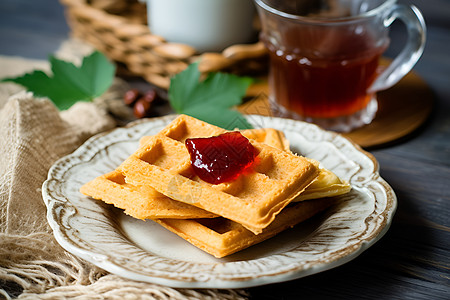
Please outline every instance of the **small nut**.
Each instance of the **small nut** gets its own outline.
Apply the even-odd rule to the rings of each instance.
[[[134,105],[134,107],[133,112],[136,118],[142,118],[146,117],[150,114],[151,104],[144,99],[143,98],[139,98]]]
[[[126,105],[132,106],[136,101],[140,95],[140,92],[136,89],[129,89],[124,95],[123,100]]]
[[[143,98],[140,98],[149,103],[153,103],[157,98],[158,97],[157,93],[155,89],[151,89],[147,91],[146,91],[142,97]]]

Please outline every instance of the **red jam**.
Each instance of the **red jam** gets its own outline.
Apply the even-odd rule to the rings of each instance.
[[[190,154],[191,164],[195,174],[201,179],[212,184],[217,184],[234,180],[241,174],[245,172],[247,168],[251,166],[254,161],[257,154],[253,146],[246,137],[239,132],[228,132],[217,136],[205,138],[194,138],[185,140],[185,144]]]

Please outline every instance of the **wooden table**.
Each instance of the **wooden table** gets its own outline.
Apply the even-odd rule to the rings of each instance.
[[[428,121],[412,134],[387,146],[369,149],[379,162],[381,175],[394,189],[398,198],[398,209],[390,229],[380,241],[351,262],[331,270],[294,281],[252,288],[248,290],[253,299],[437,299],[450,299],[450,76],[450,2],[446,0],[399,1],[416,4],[423,11],[428,27],[428,40],[424,54],[414,70],[428,85],[434,96],[434,108]],[[62,41],[68,38],[69,29],[66,25],[61,5],[55,0],[28,1],[24,0],[1,0],[0,5],[0,55],[17,55],[31,58],[46,59],[48,55],[57,49]],[[387,55],[394,56],[402,46],[404,35],[402,26],[395,24],[391,33],[392,40]]]

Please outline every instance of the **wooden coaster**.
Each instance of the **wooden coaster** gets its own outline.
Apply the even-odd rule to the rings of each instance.
[[[378,104],[378,110],[375,118],[372,123],[348,133],[342,134],[364,148],[376,147],[393,142],[410,134],[423,124],[428,118],[432,110],[434,101],[434,96],[426,82],[413,72],[412,71],[393,87],[377,94]],[[252,86],[249,90],[249,95],[255,96],[252,100],[242,105],[239,109],[242,113],[251,114],[272,115],[270,109],[268,102],[268,87],[266,79]]]

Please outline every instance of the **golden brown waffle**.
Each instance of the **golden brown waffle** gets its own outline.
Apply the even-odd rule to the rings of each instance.
[[[80,190],[83,194],[102,201],[124,210],[125,213],[135,218],[140,219],[170,218],[179,219],[208,218],[217,217],[217,215],[194,206],[173,200],[158,192],[149,186],[143,187],[137,187],[125,182],[125,176],[118,169],[109,173],[100,176],[82,186]],[[287,141],[284,137],[283,133],[273,129],[252,129],[243,131],[244,135],[259,141],[278,148],[286,147]],[[149,138],[146,136],[140,139],[141,146]]]
[[[160,219],[155,221],[174,233],[186,240],[195,246],[218,258],[224,257],[270,238],[282,231],[310,218],[321,211],[329,207],[335,200],[332,198],[326,198],[315,200],[303,201],[299,203],[292,204],[284,209],[269,226],[264,229],[260,234],[256,235],[239,224],[235,222],[222,218],[188,220],[166,219]]]
[[[350,191],[351,187],[349,183],[340,179],[339,177],[329,170],[324,168],[320,168],[319,176],[297,197],[292,201],[300,201],[312,199],[317,199],[327,197],[332,197],[344,194]],[[242,130],[241,133],[246,137],[254,140],[285,151],[290,151],[289,142],[281,131],[270,128],[263,128],[261,129],[252,129]],[[148,135],[141,138],[140,144],[142,145],[150,138]]]
[[[180,218],[184,219],[199,218],[208,218],[217,217],[217,215],[191,205],[186,204],[178,201],[174,201],[150,187],[137,187],[125,182],[125,176],[119,171],[115,170],[111,172],[100,176],[82,186],[80,190],[83,194],[102,201],[124,210],[125,213],[137,219],[162,218]]]
[[[309,160],[252,140],[249,140],[259,155],[253,167],[255,172],[240,176],[235,181],[214,185],[204,182],[194,174],[191,167],[189,154],[184,144],[185,140],[190,137],[200,137],[216,135],[225,132],[225,130],[185,115],[181,115],[172,122],[157,135],[149,137],[146,142],[119,167],[126,176],[126,182],[139,186],[150,186],[170,198],[199,207],[239,223],[254,233],[259,233],[273,221],[276,215],[309,185],[319,174],[318,166]]]
[[[81,189],[82,193],[92,197],[113,205],[124,210],[125,213],[139,219],[172,218],[181,219],[206,218],[217,217],[217,215],[193,206],[177,201],[175,201],[159,193],[150,187],[139,188],[125,182],[124,176],[120,171],[116,170],[107,174],[98,177],[84,185]],[[351,188],[349,184],[340,180],[336,175],[329,171],[324,169],[320,169],[320,173],[317,179],[300,195],[293,200],[300,201],[308,199],[316,199],[324,197],[330,197],[342,194],[348,192]],[[255,140],[280,149],[289,150],[289,143],[282,132],[271,128],[264,129],[255,129],[243,130],[242,134],[248,138]],[[146,136],[141,139],[140,144],[142,145],[149,138]]]

